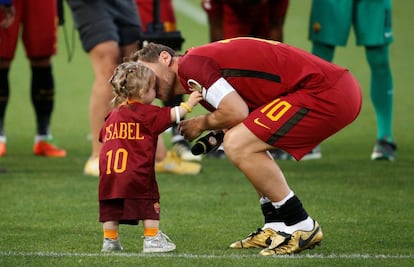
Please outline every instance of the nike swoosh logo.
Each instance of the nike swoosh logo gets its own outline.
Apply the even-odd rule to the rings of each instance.
[[[303,240],[301,236],[299,239],[299,248],[304,249],[306,248],[316,234],[319,232],[320,226],[318,226],[315,230],[307,239]]]
[[[265,243],[267,246],[268,247],[271,245],[272,241],[270,237],[268,237],[265,241]]]
[[[259,118],[255,118],[254,121],[254,123],[258,125],[267,129],[269,129],[271,128],[261,122],[260,123]]]

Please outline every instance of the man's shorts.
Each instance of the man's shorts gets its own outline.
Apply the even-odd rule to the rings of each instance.
[[[223,39],[231,38],[241,36],[254,36],[269,39],[272,20],[280,19],[286,16],[289,0],[272,0],[263,2],[261,1],[252,1],[247,3],[231,2],[225,2],[217,0],[202,0],[202,7],[207,14],[209,18],[218,18],[222,20]]]
[[[251,5],[243,4],[223,3],[223,39],[226,39],[241,36],[252,36],[269,39],[271,34],[272,20],[275,20],[284,18],[286,14],[288,5],[288,1],[284,0],[279,0],[277,1],[272,1],[262,2],[258,1],[250,4]]]
[[[380,46],[390,44],[393,40],[392,23],[392,7],[391,0],[346,0],[342,1],[334,0],[313,0],[309,28],[309,40],[335,46],[346,46],[351,27],[353,26],[357,45],[368,46]]]
[[[295,91],[272,101],[252,111],[249,115],[243,122],[250,131],[260,139],[274,147],[282,149],[292,155],[296,160],[300,160],[301,158],[324,140],[340,130],[355,120],[359,113],[362,105],[362,94],[358,83],[354,77],[348,72],[344,73],[335,84],[329,87],[308,88],[304,89],[299,88]]]
[[[83,48],[87,53],[98,44],[107,41],[115,41],[121,46],[128,45],[138,41],[141,37],[142,33],[140,19],[136,7],[135,0],[124,0],[120,1],[106,0],[93,1],[91,0],[86,1],[80,0],[67,0],[68,3],[71,9],[75,24],[79,32]]]
[[[107,200],[99,200],[99,222],[114,221],[118,221],[122,224],[126,224],[137,225],[140,220],[144,220],[148,219],[155,220],[160,220],[160,208],[159,199],[111,199]]]
[[[57,49],[57,8],[56,1],[44,0],[14,0],[13,4],[15,8],[15,19],[12,25],[6,29],[0,28],[0,57],[11,60],[14,58],[18,40],[21,35],[26,52],[27,58],[40,58],[49,57],[55,54]],[[2,20],[3,13],[0,11],[0,20]]]

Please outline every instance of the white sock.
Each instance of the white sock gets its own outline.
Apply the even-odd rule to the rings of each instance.
[[[263,205],[263,204],[271,202],[270,199],[266,198],[268,197],[262,196],[259,201],[260,201],[260,204]]]
[[[276,202],[272,202],[273,206],[277,209],[279,208],[287,202],[287,200],[288,200],[294,196],[294,195],[293,191],[290,191],[288,195],[283,199],[280,201]]]
[[[262,229],[270,228],[276,231],[284,232],[288,234],[292,234],[294,232],[298,230],[307,231],[311,231],[314,227],[314,222],[313,220],[309,215],[306,219],[293,225],[289,226],[282,222],[278,222],[266,223],[263,227]]]
[[[310,231],[314,228],[314,223],[313,219],[309,216],[304,220],[299,222],[293,225],[288,226],[283,222],[276,222],[266,223],[263,227],[263,229],[270,228],[276,231],[279,231],[291,234],[297,230]],[[283,199],[280,201],[276,202],[272,202],[273,206],[277,209],[284,205],[288,200],[294,196],[294,192],[290,191],[288,195]]]
[[[35,143],[41,141],[48,140],[52,139],[52,135],[48,134],[50,135],[36,135],[35,138]]]
[[[184,141],[184,137],[180,135],[174,135],[171,140],[173,144],[178,142],[180,141]]]

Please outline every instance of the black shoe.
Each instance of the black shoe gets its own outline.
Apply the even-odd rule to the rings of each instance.
[[[206,154],[207,157],[212,158],[221,159],[225,159],[226,157],[224,150],[219,148],[219,149],[214,150]]]
[[[386,141],[387,140],[382,139],[377,141],[372,152],[371,156],[371,160],[383,160],[394,161],[396,158],[396,153],[397,147],[395,143]]]

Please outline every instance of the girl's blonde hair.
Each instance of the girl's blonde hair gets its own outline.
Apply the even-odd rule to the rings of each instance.
[[[110,83],[113,88],[114,97],[112,101],[113,106],[116,106],[128,100],[133,98],[140,99],[142,95],[143,95],[149,91],[149,89],[155,87],[156,77],[152,70],[141,64],[136,62],[124,62],[119,65],[114,71],[114,73],[110,79]]]

